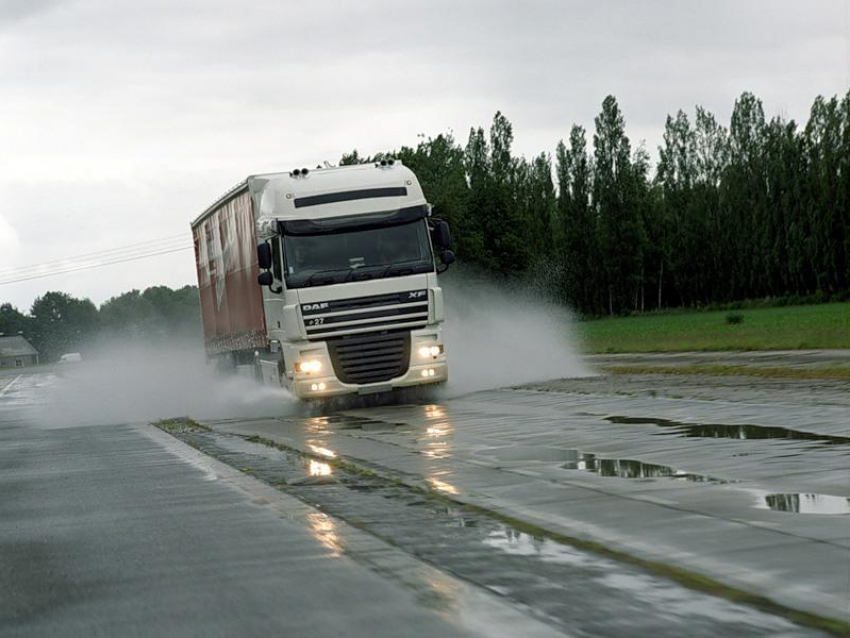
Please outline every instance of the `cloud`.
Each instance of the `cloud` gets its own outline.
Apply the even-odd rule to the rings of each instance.
[[[619,98],[634,146],[643,138],[654,155],[667,113],[701,104],[727,122],[736,96],[749,89],[764,99],[766,113],[804,120],[814,96],[848,90],[843,5],[838,2],[800,3],[793,0],[637,3],[626,0],[575,1],[433,0],[423,12],[396,0],[290,2],[218,0],[137,0],[129,4],[112,0],[6,0],[0,4],[0,196],[6,221],[16,227],[21,254],[58,258],[181,232],[195,215],[244,175],[330,161],[355,147],[366,153],[415,143],[418,132],[433,135],[452,129],[462,142],[471,126],[487,125],[497,109],[513,121],[517,151],[530,156],[553,148],[575,122],[590,128],[606,94]],[[48,286],[62,284],[102,300],[132,283],[192,281],[192,268],[155,260],[130,268],[96,271],[0,289],[0,295],[13,294],[23,306]]]
[[[1,213],[0,215],[0,268],[4,269],[15,266],[17,258],[20,241],[17,233],[15,229],[5,218]]]
[[[9,27],[18,22],[23,21],[48,12],[62,4],[64,0],[4,0],[0,5],[0,28]]]

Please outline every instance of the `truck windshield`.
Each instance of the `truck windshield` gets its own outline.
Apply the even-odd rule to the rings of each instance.
[[[286,286],[290,288],[325,285],[376,278],[399,276],[434,271],[434,265],[426,222],[420,219],[413,222],[383,227],[313,235],[283,235]]]

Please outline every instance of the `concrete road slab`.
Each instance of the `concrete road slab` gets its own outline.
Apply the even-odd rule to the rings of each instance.
[[[0,636],[269,636],[417,636],[564,635],[504,601],[446,575],[389,546],[188,447],[149,426],[126,425],[40,429],[37,424],[0,424],[0,611]]]
[[[659,390],[697,384],[671,375],[648,375],[643,380],[607,378],[603,390],[593,390],[594,379],[562,380],[530,389],[487,391],[431,405],[387,406],[346,412],[348,428],[338,420],[312,420],[308,436],[345,458],[361,461],[419,486],[438,479],[445,495],[540,523],[563,533],[605,542],[653,560],[675,557],[676,564],[755,591],[789,606],[829,616],[846,618],[849,610],[833,592],[850,572],[847,538],[850,516],[839,513],[850,494],[850,425],[845,400],[849,384],[830,383],[818,390],[820,402],[816,407],[806,400],[810,390],[797,382],[748,385],[739,378],[713,388],[700,386],[700,398],[664,398]],[[264,435],[292,442],[308,452],[306,421],[282,418],[279,425],[265,423]],[[773,571],[775,561],[785,580],[777,583],[759,576]],[[837,509],[815,513],[817,502]],[[790,560],[779,548],[794,547]],[[797,506],[800,512],[769,509]],[[372,425],[358,430],[357,421]],[[633,391],[640,381],[643,391]]]

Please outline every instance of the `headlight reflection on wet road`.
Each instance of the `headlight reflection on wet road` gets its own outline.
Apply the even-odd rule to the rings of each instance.
[[[332,474],[332,469],[329,464],[317,461],[311,459],[309,462],[308,469],[310,476],[328,476]]]
[[[306,424],[306,428],[308,432],[316,434],[322,434],[328,432],[329,419],[326,417],[315,417],[307,420]]]
[[[308,443],[309,448],[316,454],[323,456],[327,458],[336,458],[337,454],[333,451],[327,448],[312,443]]]
[[[337,531],[337,525],[331,517],[321,512],[312,512],[307,515],[307,519],[312,533],[321,543],[325,547],[331,551],[334,557],[341,556],[343,552],[340,538]]]
[[[443,418],[445,415],[445,411],[443,407],[438,405],[428,405],[424,407],[425,413],[425,417],[428,419],[434,419]]]
[[[441,480],[434,477],[429,477],[427,480],[431,487],[436,490],[449,494],[455,495],[459,493],[456,487],[446,482]]]

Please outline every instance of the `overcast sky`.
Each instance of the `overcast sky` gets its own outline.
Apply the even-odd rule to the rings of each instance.
[[[355,148],[366,154],[417,142],[417,134],[435,135],[450,130],[464,142],[471,126],[488,125],[496,109],[504,112],[514,125],[516,151],[529,156],[553,149],[574,121],[590,128],[606,94],[618,96],[633,145],[644,139],[654,158],[666,114],[702,104],[727,123],[736,96],[748,89],[763,99],[766,113],[805,121],[814,96],[846,93],[850,79],[850,0],[668,0],[516,1],[452,0],[331,2],[319,0],[0,0],[0,279],[10,269],[182,234],[189,245],[189,222],[225,190],[248,174],[337,161],[342,153]],[[46,290],[62,290],[100,302],[118,293],[157,284],[176,286],[195,282],[192,252],[184,252],[0,287],[0,303],[9,301],[25,311]]]

